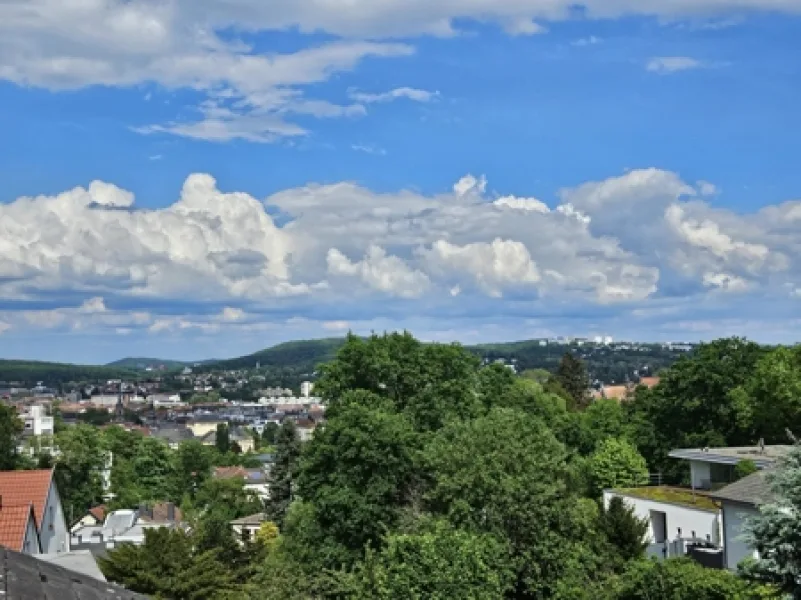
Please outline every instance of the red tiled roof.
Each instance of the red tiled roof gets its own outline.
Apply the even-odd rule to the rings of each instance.
[[[8,505],[4,504],[0,510],[0,544],[15,551],[20,552],[24,550],[23,546],[28,520],[31,518],[32,508],[30,504],[20,505]]]
[[[99,505],[92,508],[90,508],[88,512],[94,516],[99,522],[103,522],[107,511],[106,505]]]
[[[36,522],[41,524],[52,480],[53,470],[50,470],[10,471],[0,471],[0,500],[3,506],[33,505]]]
[[[232,467],[216,467],[213,474],[214,478],[223,479],[228,479],[238,477],[246,478],[248,472],[242,467],[234,466]]]

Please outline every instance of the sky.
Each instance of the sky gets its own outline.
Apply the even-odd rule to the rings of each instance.
[[[473,343],[568,335],[647,341],[694,341],[736,335],[771,343],[798,342],[801,322],[801,0],[357,0],[6,0],[0,3],[0,357],[102,364],[128,355],[193,360],[241,355],[287,340],[407,329],[424,340]]]

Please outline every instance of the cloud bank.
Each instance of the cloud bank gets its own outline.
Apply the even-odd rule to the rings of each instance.
[[[161,209],[139,210],[133,193],[99,180],[54,196],[22,197],[0,208],[0,334],[32,330],[99,330],[125,335],[140,333],[211,332],[273,326],[296,318],[325,331],[342,330],[349,324],[398,322],[411,316],[444,323],[473,318],[492,321],[493,315],[517,315],[517,319],[574,310],[603,319],[646,318],[696,333],[699,310],[708,310],[706,318],[723,318],[727,310],[776,303],[792,312],[801,299],[801,201],[789,201],[749,214],[713,207],[707,200],[710,182],[687,183],[677,174],[651,167],[557,191],[553,205],[533,197],[491,196],[484,177],[465,176],[448,191],[428,196],[407,190],[383,195],[353,184],[312,185],[284,190],[261,200],[243,192],[221,191],[210,174],[190,174],[173,204]],[[279,226],[271,215],[282,214]]]

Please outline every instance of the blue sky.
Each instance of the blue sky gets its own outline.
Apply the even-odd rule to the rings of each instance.
[[[595,0],[584,5],[538,0],[292,2],[148,0],[10,0],[0,10],[0,356],[96,362],[132,355],[195,359],[246,353],[282,340],[407,327],[424,339],[473,342],[553,335],[603,335],[642,340],[696,340],[738,334],[769,342],[796,342],[801,318],[801,184],[801,113],[797,108],[801,94],[801,0],[654,2]]]

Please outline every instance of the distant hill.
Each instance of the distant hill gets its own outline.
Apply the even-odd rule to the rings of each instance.
[[[112,367],[135,370],[143,370],[149,367],[157,368],[161,366],[168,370],[180,369],[186,366],[190,366],[195,363],[184,362],[184,361],[167,360],[155,358],[133,357],[128,357],[111,362],[105,365],[107,367]]]
[[[58,363],[20,360],[0,360],[0,381],[8,383],[17,381],[25,386],[34,386],[37,382],[42,381],[49,385],[56,385],[72,381],[76,382],[128,378],[133,377],[133,371],[118,367],[79,365],[64,363]]]
[[[345,338],[326,338],[324,339],[293,341],[280,344],[245,356],[224,360],[206,362],[203,366],[205,370],[213,369],[230,370],[255,368],[257,364],[261,367],[271,367],[277,369],[288,369],[303,373],[311,373],[321,363],[331,360],[339,349],[345,343]]]
[[[198,371],[254,369],[258,365],[273,385],[295,387],[317,369],[320,364],[331,360],[344,343],[346,338],[327,338],[323,339],[287,342],[244,356],[222,360],[192,361],[178,361],[138,357],[126,358],[101,366],[90,366],[28,361],[0,360],[0,382],[18,381],[30,386],[41,380],[53,385],[67,382],[123,378],[134,379],[142,376],[142,370],[162,365],[170,372],[189,366]],[[586,364],[591,377],[607,384],[621,383],[632,377],[636,369],[643,374],[655,374],[670,365],[686,352],[668,349],[659,344],[646,344],[605,346],[591,344],[577,345],[542,344],[538,339],[514,342],[472,345],[465,348],[487,362],[497,361],[514,365],[520,371],[539,368],[554,371],[565,352],[569,351],[581,357]]]
[[[525,340],[521,341],[466,346],[466,349],[485,361],[499,361],[515,365],[518,371],[533,369],[546,369],[554,372],[565,352],[572,352],[584,360],[591,377],[608,384],[621,383],[633,376],[635,369],[644,374],[654,374],[671,365],[685,352],[668,349],[659,344],[621,344],[609,346],[590,344],[542,344],[540,340]],[[250,369],[259,366],[270,371],[279,379],[287,381],[286,385],[294,385],[296,376],[313,372],[320,364],[331,360],[344,343],[345,338],[329,338],[325,339],[288,342],[245,356],[221,361],[210,361],[204,365],[204,370]]]

